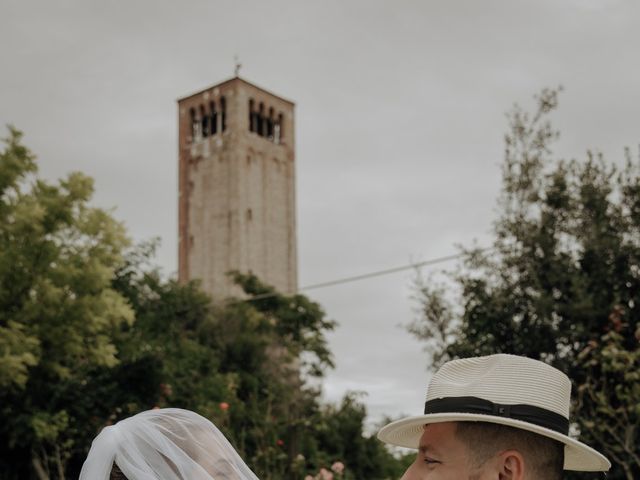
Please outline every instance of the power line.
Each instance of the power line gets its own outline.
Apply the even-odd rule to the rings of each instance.
[[[468,254],[463,252],[456,254],[440,257],[424,261],[412,263],[390,268],[342,278],[327,281],[300,287],[297,292],[321,288],[359,281],[367,279],[391,274],[411,269],[414,269],[446,262],[463,257]],[[259,300],[276,296],[280,294],[279,292],[272,292],[257,295],[245,299],[233,301],[230,303],[238,303]],[[488,248],[476,249],[475,252],[485,252],[493,249],[496,247],[486,247]]]
[[[465,255],[463,252],[458,254],[450,255],[420,262],[413,263],[391,268],[343,278],[338,279],[314,284],[299,288],[301,290],[308,290],[325,287],[362,280],[375,277],[382,276],[398,272],[441,263],[459,258]]]

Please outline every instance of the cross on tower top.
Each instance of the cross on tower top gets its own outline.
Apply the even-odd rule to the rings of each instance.
[[[235,77],[239,77],[239,73],[242,66],[242,64],[240,63],[238,55],[234,55],[234,60],[235,64],[234,71],[234,75]]]

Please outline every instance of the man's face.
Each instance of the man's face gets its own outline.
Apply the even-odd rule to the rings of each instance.
[[[473,466],[468,449],[455,435],[456,424],[452,422],[431,424],[425,427],[424,432],[420,440],[417,458],[405,473],[401,480],[491,480],[496,477],[491,475],[488,468]]]

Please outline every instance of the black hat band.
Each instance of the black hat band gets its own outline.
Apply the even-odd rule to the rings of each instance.
[[[522,421],[555,431],[564,435],[568,435],[569,429],[569,421],[566,417],[554,412],[540,407],[523,404],[508,405],[496,403],[476,397],[466,396],[468,397],[447,397],[430,400],[425,403],[424,414],[447,413],[467,413],[488,415],[509,418]]]

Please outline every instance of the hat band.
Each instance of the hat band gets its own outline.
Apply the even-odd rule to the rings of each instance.
[[[495,403],[481,398],[468,396],[466,397],[449,397],[433,399],[426,402],[424,412],[426,414],[443,413],[466,413],[490,415],[515,419],[529,423],[555,431],[564,435],[568,435],[569,429],[569,421],[566,417],[554,412],[540,407],[523,404],[508,405]]]

